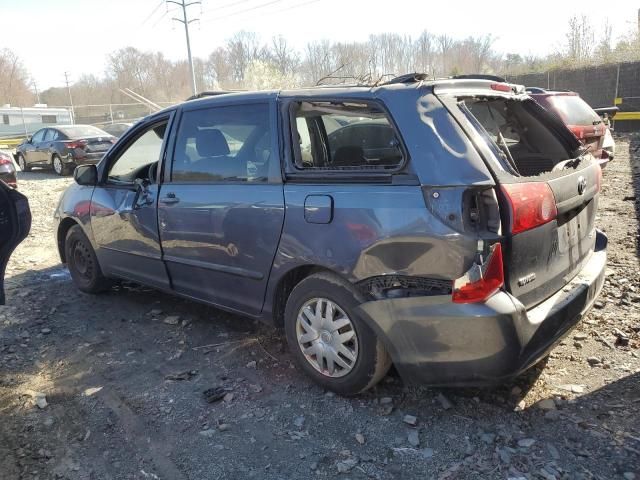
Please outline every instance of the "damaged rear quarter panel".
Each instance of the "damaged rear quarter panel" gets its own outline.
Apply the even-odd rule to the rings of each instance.
[[[372,276],[395,273],[403,275],[424,276],[443,279],[452,279],[460,276],[475,254],[475,239],[455,231],[445,225],[427,210],[420,186],[366,185],[353,184],[335,185],[285,185],[285,196],[287,207],[284,229],[274,266],[273,274],[278,277],[283,273],[299,265],[318,265],[334,270],[354,283]],[[327,224],[308,223],[304,216],[304,201],[308,195],[325,195],[333,198],[334,206],[333,220]]]
[[[392,116],[408,153],[405,173],[416,175],[419,180],[415,185],[396,185],[392,183],[324,182],[316,178],[311,182],[303,183],[287,182],[284,186],[286,209],[283,231],[271,274],[268,301],[272,298],[279,282],[288,271],[301,266],[320,266],[334,271],[354,283],[377,275],[394,274],[452,280],[462,275],[473,262],[477,247],[477,234],[455,231],[427,209],[421,186],[440,187],[494,185],[491,175],[469,140],[429,87],[416,85],[399,85],[375,90],[360,98],[381,101]],[[333,212],[329,223],[310,223],[305,218],[305,198],[318,195],[332,197]]]

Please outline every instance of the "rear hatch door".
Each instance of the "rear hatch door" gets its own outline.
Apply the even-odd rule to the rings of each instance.
[[[495,177],[500,210],[505,287],[528,308],[537,305],[565,286],[579,271],[594,248],[596,236],[594,226],[600,181],[600,167],[557,115],[551,114],[529,97],[513,90],[488,82],[486,86],[478,85],[459,91],[450,87],[440,98],[472,140]],[[513,191],[519,191],[520,195],[513,195]],[[526,219],[527,215],[538,220]],[[503,89],[504,93],[493,91]]]
[[[599,177],[600,166],[590,161],[586,167],[564,172],[556,177],[543,180],[551,189],[554,198],[557,214],[554,220],[515,234],[511,233],[509,226],[512,222],[513,212],[511,208],[503,208],[509,204],[505,188],[501,191],[505,232],[504,262],[506,288],[528,308],[535,306],[562,288],[581,270],[585,261],[593,250],[595,242],[594,222],[598,203]]]

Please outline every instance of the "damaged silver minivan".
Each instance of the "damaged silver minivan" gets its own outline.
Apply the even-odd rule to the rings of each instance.
[[[145,118],[125,133],[97,166],[77,167],[74,185],[65,192],[55,213],[60,254],[80,290],[96,293],[124,278],[284,327],[292,353],[303,370],[322,386],[342,394],[358,394],[383,378],[392,363],[405,379],[433,385],[478,385],[498,382],[523,372],[546,354],[588,311],[603,285],[607,239],[594,225],[601,180],[601,168],[560,120],[548,113],[518,86],[491,79],[454,79],[426,81],[424,76],[408,75],[374,87],[335,87],[271,92],[233,93],[188,101]]]

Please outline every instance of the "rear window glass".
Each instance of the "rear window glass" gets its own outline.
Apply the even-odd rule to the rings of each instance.
[[[109,134],[102,130],[96,127],[90,126],[68,126],[66,127],[59,127],[62,132],[72,139],[76,138],[94,136],[109,136]]]
[[[301,169],[310,170],[318,169],[322,170],[397,169],[402,163],[404,158],[399,139],[387,115],[380,107],[371,104],[344,102],[301,102],[295,105],[294,142],[298,148],[296,152],[296,166]]]
[[[549,124],[549,114],[532,100],[519,100],[500,98],[472,98],[460,103],[461,108],[473,118],[472,122],[488,142],[495,153],[521,175],[532,176],[553,170],[556,165],[571,158],[571,149],[554,133]]]
[[[554,111],[558,114],[567,125],[591,125],[598,124],[602,121],[595,111],[583,100],[577,96],[558,95],[549,97],[548,100],[552,106]]]

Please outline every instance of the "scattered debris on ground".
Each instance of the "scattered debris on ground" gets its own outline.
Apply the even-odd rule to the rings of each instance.
[[[8,305],[0,308],[0,470],[2,479],[36,478],[97,479],[308,478],[381,479],[627,479],[640,478],[640,283],[638,231],[640,175],[640,135],[618,139],[618,155],[605,171],[597,224],[609,235],[609,262],[603,294],[579,327],[562,342],[543,363],[513,382],[491,389],[434,389],[404,385],[393,371],[378,387],[355,398],[341,398],[314,385],[294,366],[281,333],[252,321],[135,285],[123,284],[101,296],[79,294],[57,257],[50,217],[61,191],[73,180],[38,171],[19,174],[19,189],[30,198],[34,219],[32,233],[12,257],[7,274]]]

